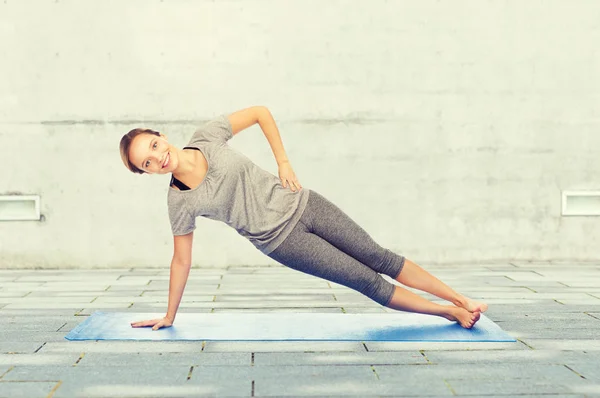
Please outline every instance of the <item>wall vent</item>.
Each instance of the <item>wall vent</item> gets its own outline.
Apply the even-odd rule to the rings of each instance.
[[[40,220],[40,197],[37,195],[0,195],[0,221],[9,221],[32,220]]]
[[[600,191],[563,191],[562,200],[562,215],[567,216],[600,216]]]

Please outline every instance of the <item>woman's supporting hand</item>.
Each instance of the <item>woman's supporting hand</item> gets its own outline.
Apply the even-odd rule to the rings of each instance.
[[[157,330],[161,328],[164,328],[171,327],[173,323],[173,321],[166,317],[165,317],[161,319],[158,319],[148,320],[144,321],[132,322],[131,325],[133,328],[142,327],[152,327],[152,330]]]
[[[293,170],[288,160],[279,164],[279,177],[281,181],[284,188],[287,188],[287,184],[289,184],[291,190],[294,192],[301,190],[302,188],[295,174],[294,170]]]

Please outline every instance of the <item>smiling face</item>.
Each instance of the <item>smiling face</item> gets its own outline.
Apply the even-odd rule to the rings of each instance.
[[[165,135],[158,136],[153,134],[143,133],[134,137],[130,144],[128,153],[129,160],[135,167],[144,172],[150,174],[164,174],[172,172],[176,169],[178,164],[177,149],[168,143]]]

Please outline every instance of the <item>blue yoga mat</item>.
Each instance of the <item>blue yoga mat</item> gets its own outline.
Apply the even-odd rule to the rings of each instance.
[[[326,313],[179,313],[172,327],[153,331],[149,328],[132,328],[129,322],[158,318],[162,318],[163,314],[141,313],[113,313],[95,312],[66,335],[67,340],[191,340],[206,341],[210,340],[225,341],[415,341],[442,342],[512,342],[517,341],[484,315],[472,329],[465,329],[443,318],[427,315],[401,312],[395,313],[336,314]]]

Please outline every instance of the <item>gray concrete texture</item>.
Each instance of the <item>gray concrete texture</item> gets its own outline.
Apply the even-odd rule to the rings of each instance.
[[[318,341],[270,342],[217,341],[66,341],[65,335],[95,310],[157,314],[166,309],[167,287],[153,288],[153,281],[164,281],[169,271],[136,268],[105,270],[0,270],[0,397],[112,397],[347,396],[368,397],[431,396],[532,397],[600,397],[600,341],[596,335],[600,327],[599,264],[543,265],[506,263],[501,265],[459,266],[427,266],[428,270],[463,293],[491,303],[486,315],[518,340],[513,343],[352,342]],[[359,293],[332,283],[309,283],[303,274],[284,267],[230,267],[218,269],[193,268],[179,312],[365,312],[395,312],[372,301],[365,302]],[[571,286],[581,280],[577,274],[585,275],[596,285],[585,288]],[[514,275],[530,273],[540,276],[540,280],[515,280]],[[588,297],[575,303],[567,302],[570,297]],[[98,303],[104,303],[90,310],[83,309]],[[216,276],[219,281],[218,287],[213,285]]]
[[[387,1],[379,0],[348,3],[343,1],[132,1],[3,0],[0,5],[0,145],[4,167],[0,175],[0,194],[40,194],[42,221],[0,222],[0,264],[4,267],[162,267],[170,261],[172,242],[166,209],[167,177],[132,176],[121,163],[117,148],[121,135],[135,127],[150,127],[166,133],[174,144],[183,146],[199,124],[215,116],[254,105],[267,105],[276,119],[289,156],[301,183],[322,193],[348,213],[381,244],[412,259],[432,265],[521,260],[583,262],[599,258],[597,217],[561,217],[561,191],[599,189],[595,171],[600,169],[598,124],[600,85],[597,44],[600,40],[600,3],[593,1]],[[194,263],[206,267],[234,265],[275,265],[227,225],[199,218]],[[257,125],[235,137],[230,143],[268,171],[277,174],[274,156]]]

